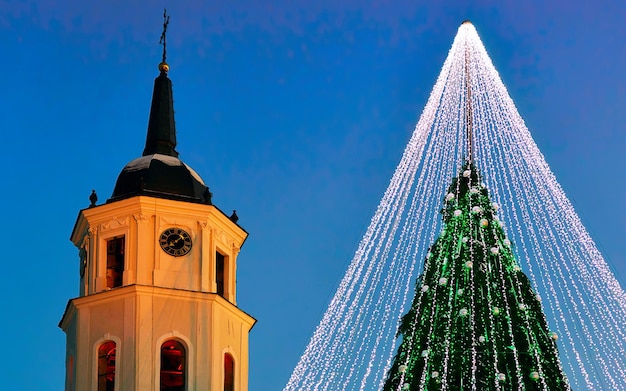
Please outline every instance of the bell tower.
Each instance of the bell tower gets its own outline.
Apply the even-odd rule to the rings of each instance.
[[[195,390],[244,391],[248,390],[248,335],[256,320],[237,307],[236,292],[237,257],[248,233],[238,225],[236,212],[229,217],[212,204],[210,191],[198,174],[178,158],[171,82],[168,76],[169,67],[165,62],[165,39],[166,17],[162,38],[164,49],[163,61],[159,66],[160,73],[155,80],[145,146],[142,156],[129,162],[120,173],[111,196],[104,204],[97,205],[97,197],[92,192],[91,205],[79,213],[70,239],[79,250],[80,268],[79,296],[69,301],[59,325],[66,334],[66,390],[110,391],[145,390],[191,391]]]

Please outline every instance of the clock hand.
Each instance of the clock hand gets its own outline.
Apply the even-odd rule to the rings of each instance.
[[[175,245],[182,240],[182,237],[180,236],[174,240],[170,242],[169,241],[169,246],[173,246]]]

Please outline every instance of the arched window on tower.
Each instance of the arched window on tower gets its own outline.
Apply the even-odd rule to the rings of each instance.
[[[105,341],[98,349],[98,391],[113,391],[115,386],[115,377],[116,355],[116,343],[112,341]]]
[[[160,387],[160,391],[185,391],[186,366],[186,351],[184,346],[179,342],[175,340],[167,340],[161,347]]]
[[[225,353],[224,358],[224,391],[234,391],[235,388],[234,383],[234,376],[235,368],[233,356],[228,353]]]
[[[75,389],[75,380],[74,382],[75,374],[75,362],[73,354],[70,354],[69,357],[67,365],[67,381],[68,387],[66,388],[70,391],[74,391]]]

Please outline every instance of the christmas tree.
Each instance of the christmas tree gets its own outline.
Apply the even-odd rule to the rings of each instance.
[[[343,390],[543,390],[626,390],[626,293],[588,233],[525,124],[471,22],[462,23],[419,120],[385,192],[328,307],[286,385],[284,391]],[[404,318],[396,341],[397,320],[411,305],[411,310]],[[504,205],[499,211],[490,203],[494,200]],[[504,230],[496,216],[508,223]],[[489,193],[480,185],[483,181],[489,185]],[[415,292],[411,287],[420,273]],[[533,289],[542,293],[541,303]],[[458,175],[451,187],[449,179]],[[549,329],[543,313],[551,322]]]
[[[408,313],[402,318],[398,333],[402,340],[387,377],[383,390],[570,390],[569,385],[560,363],[556,344],[557,334],[549,330],[539,297],[517,263],[512,250],[512,244],[507,238],[497,215],[498,204],[492,203],[477,168],[468,160],[449,186],[441,212],[443,216],[443,230],[427,253],[422,274],[417,279],[414,299]]]

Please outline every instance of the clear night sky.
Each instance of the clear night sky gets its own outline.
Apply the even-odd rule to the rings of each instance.
[[[194,1],[0,1],[0,47],[3,71],[0,105],[3,179],[0,200],[3,210],[0,335],[4,336],[4,358],[0,373],[15,390],[56,390],[64,388],[65,335],[57,326],[68,299],[78,295],[78,253],[68,239],[78,211],[87,206],[91,189],[96,189],[103,203],[111,194],[115,180],[123,166],[143,151],[151,93],[161,53],[159,42],[164,4],[172,16],[168,38],[169,75],[173,82],[180,157],[202,176],[214,194],[213,202],[227,214],[236,208],[242,225],[250,234],[238,260],[238,305],[259,320],[250,336],[250,391],[282,389],[330,299],[388,183],[439,72],[460,23],[467,18],[473,22],[526,124],[596,243],[622,283],[626,286],[626,255],[623,249],[626,219],[625,147],[626,139],[626,5],[622,0],[585,1],[430,1],[428,6],[415,1]]]

